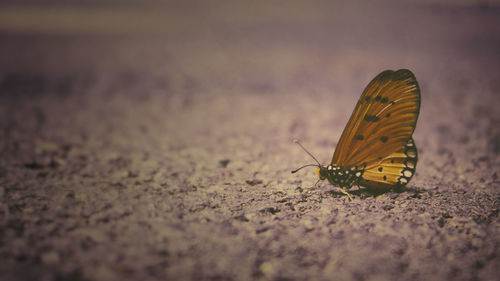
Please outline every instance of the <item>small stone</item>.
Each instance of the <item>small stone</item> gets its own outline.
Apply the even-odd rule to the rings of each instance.
[[[263,184],[261,183],[264,181],[256,179],[251,179],[253,180],[246,180],[246,183],[252,186],[259,184]]]
[[[48,152],[49,153],[57,151],[59,149],[59,145],[57,143],[48,141],[38,141],[40,142],[36,142],[35,151],[39,154],[44,152]]]
[[[387,205],[383,206],[383,209],[386,211],[388,211],[394,208],[394,206],[392,205]]]
[[[264,262],[260,265],[260,269],[263,274],[268,275],[272,274],[274,271],[272,264],[269,262]]]
[[[248,222],[250,220],[244,215],[237,215],[239,216],[235,216],[234,219],[240,221],[244,222]]]
[[[59,263],[60,257],[59,259],[59,255],[57,252],[53,252],[47,252],[41,255],[41,259],[43,263],[51,265]]]
[[[228,159],[222,159],[224,160],[220,160],[219,163],[223,168],[227,167],[227,166],[230,162],[230,160]]]

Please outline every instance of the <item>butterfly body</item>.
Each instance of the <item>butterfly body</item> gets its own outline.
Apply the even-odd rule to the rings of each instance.
[[[418,158],[416,145],[412,137],[420,110],[420,89],[413,73],[405,68],[396,71],[388,70],[382,72],[378,75],[368,84],[358,101],[336,147],[330,165],[324,166],[318,163],[305,166],[316,166],[320,180],[326,179],[333,185],[341,188],[343,192],[347,194],[344,189],[348,189],[355,185],[382,189],[405,186],[414,175]]]
[[[317,171],[319,176],[321,180],[327,179],[332,185],[337,186],[341,188],[345,188],[349,189],[354,185],[359,183],[362,179],[362,176],[364,172],[364,167],[360,167],[360,168],[353,166],[349,168],[345,167],[337,166],[334,164],[330,164],[332,165],[318,167]]]

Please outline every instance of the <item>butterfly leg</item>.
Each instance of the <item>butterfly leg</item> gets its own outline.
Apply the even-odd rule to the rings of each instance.
[[[349,197],[350,201],[353,201],[353,199],[349,193],[345,190],[342,188],[341,187],[341,192]]]
[[[309,188],[312,188],[316,187],[320,180],[319,178],[314,184],[314,185]]]

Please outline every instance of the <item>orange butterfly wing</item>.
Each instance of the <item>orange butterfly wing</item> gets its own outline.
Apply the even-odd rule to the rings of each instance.
[[[376,188],[390,188],[396,186],[402,186],[408,183],[415,173],[416,165],[418,160],[416,147],[412,138],[411,137],[407,144],[402,148],[386,157],[378,164],[365,169],[359,184],[367,187]]]
[[[367,186],[392,186],[396,184],[405,184],[413,176],[414,168],[410,177],[400,180],[407,168],[405,164],[409,157],[404,153],[408,148],[409,143],[413,145],[410,153],[415,154],[415,162],[413,166],[416,166],[416,148],[411,138],[416,125],[420,107],[420,90],[415,77],[411,71],[404,69],[394,71],[389,70],[385,71],[376,76],[368,85],[361,96],[344,130],[334,153],[331,163],[347,168],[365,166],[365,172],[361,184]],[[387,173],[380,173],[379,168],[386,169]]]

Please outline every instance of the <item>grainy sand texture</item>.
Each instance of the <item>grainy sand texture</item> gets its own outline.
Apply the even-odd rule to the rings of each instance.
[[[497,280],[500,273],[500,2],[491,1],[382,1],[377,3],[354,1],[213,1],[144,2],[124,1],[119,5],[113,1],[25,1],[0,3],[0,280],[461,280]],[[290,171],[313,160],[291,140],[298,138],[323,164],[327,164],[360,94],[369,81],[383,70],[412,69],[421,86],[422,106],[414,137],[420,155],[415,175],[405,189],[375,194],[353,188],[353,203],[327,182],[311,187],[318,177],[312,167],[291,175]]]

